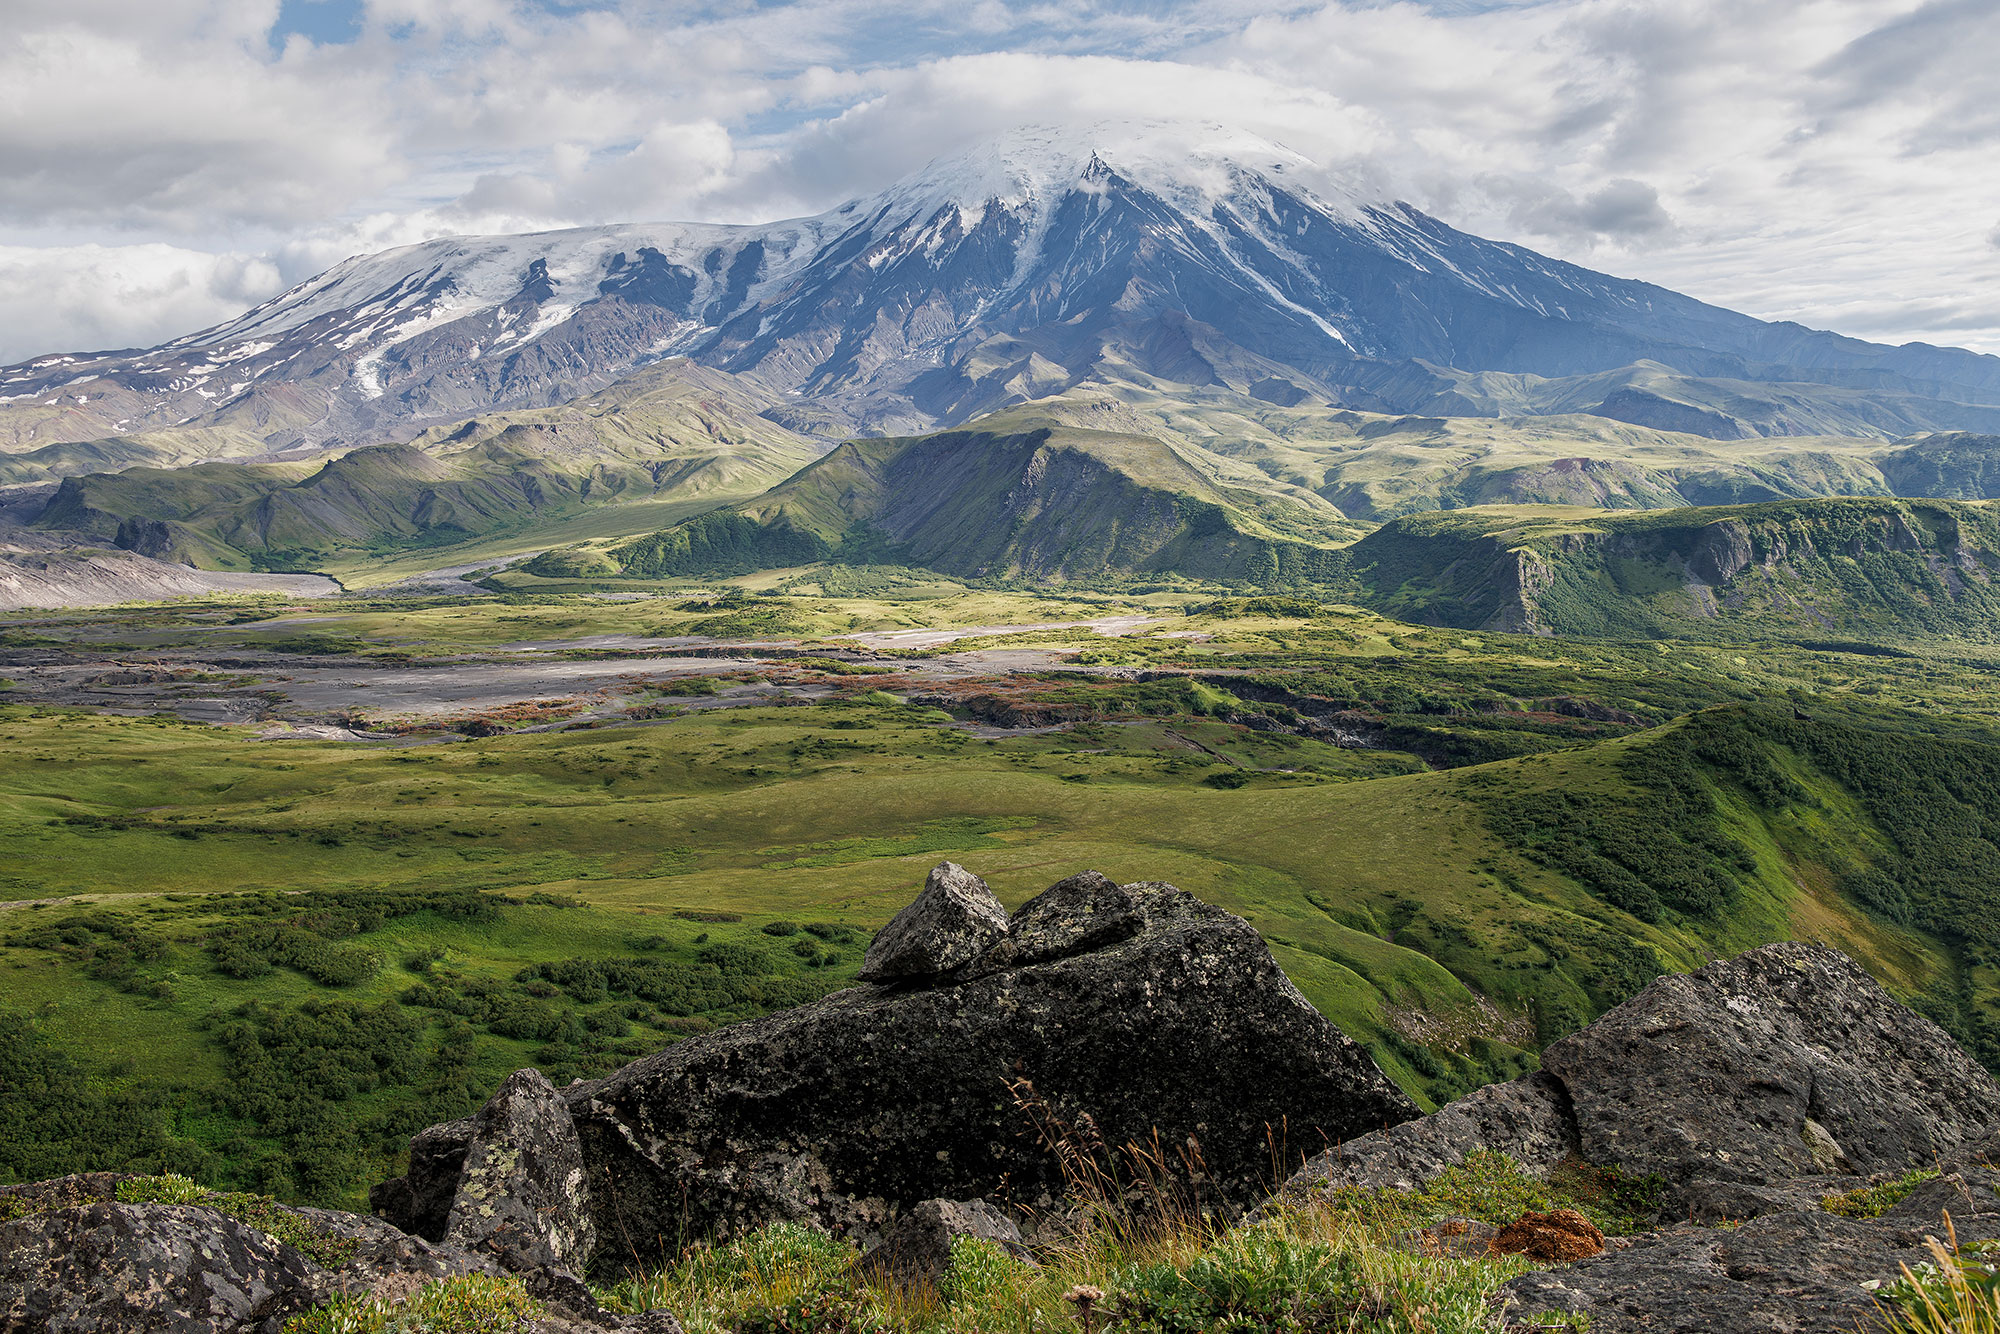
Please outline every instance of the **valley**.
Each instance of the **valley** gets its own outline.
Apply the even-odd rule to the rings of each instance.
[[[15,1031],[9,1059],[69,1070],[71,1096],[149,1108],[128,1139],[83,1124],[26,1134],[8,1168],[25,1176],[89,1158],[188,1167],[293,1197],[344,1200],[389,1165],[411,1119],[444,1116],[517,1064],[588,1074],[656,1042],[849,979],[863,942],[940,856],[972,865],[1011,904],[1071,865],[1175,882],[1253,922],[1296,984],[1415,1096],[1434,1103],[1532,1064],[1533,1052],[1650,979],[1770,939],[1817,939],[1846,950],[1993,1060],[2000,979],[1985,966],[1988,784],[2000,783],[2000,706],[1990,693],[1991,651],[1972,644],[1889,656],[1801,646],[1587,641],[1432,629],[1299,599],[1077,601],[982,593],[903,601],[740,595],[607,601],[582,595],[326,605],[213,604],[13,618],[2,642],[0,832],[11,853],[0,882],[0,995],[34,1027]],[[227,1094],[234,1060],[218,1021],[281,1027],[300,1015],[379,1015],[418,1064],[324,1096],[355,1129],[330,1160]],[[545,994],[532,1021],[431,991],[478,998],[525,969],[589,958],[651,959],[710,989],[676,1008]],[[237,970],[221,941],[260,921],[322,943]],[[741,943],[751,981],[716,989],[702,950]],[[1890,794],[1942,781],[1918,823]],[[384,1060],[369,1038],[340,1061]]]

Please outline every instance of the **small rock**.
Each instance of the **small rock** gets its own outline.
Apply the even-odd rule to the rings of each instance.
[[[1011,968],[1052,961],[1108,947],[1139,933],[1146,921],[1142,900],[1160,890],[1179,891],[1170,886],[1151,883],[1120,885],[1097,871],[1087,871],[1060,881],[1024,905],[1009,925],[1008,938],[980,963],[980,971],[996,968]]]
[[[597,1243],[583,1159],[571,1113],[562,1096],[540,1072],[529,1067],[510,1076],[475,1116],[446,1229],[446,1243],[493,1256],[509,1271],[582,1269]]]
[[[1489,1240],[1489,1249],[1493,1254],[1519,1255],[1545,1263],[1568,1262],[1603,1253],[1604,1235],[1588,1218],[1575,1209],[1562,1208],[1547,1212],[1526,1214],[1499,1229]]]
[[[937,977],[972,960],[1008,933],[1008,914],[984,881],[953,862],[943,862],[931,870],[921,893],[877,934],[865,954],[859,978],[865,982],[888,983]]]
[[[962,1237],[982,1238],[996,1243],[1017,1259],[1034,1265],[1015,1223],[996,1207],[984,1201],[929,1200],[917,1205],[888,1227],[881,1243],[864,1255],[858,1265],[863,1272],[881,1276],[900,1286],[939,1289],[950,1270],[953,1242]]]

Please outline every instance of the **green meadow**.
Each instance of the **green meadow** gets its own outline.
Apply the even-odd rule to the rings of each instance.
[[[1815,938],[1847,950],[1993,1060],[1996,930],[1985,914],[2000,766],[1982,656],[1540,640],[1410,627],[1355,611],[1271,603],[1150,604],[967,594],[909,602],[801,598],[366,604],[256,618],[242,607],[159,608],[16,623],[15,643],[341,644],[360,661],[601,634],[684,634],[703,622],[792,623],[832,651],[865,629],[1029,624],[1126,612],[1159,618],[1126,638],[1075,631],[991,635],[929,652],[1026,645],[1129,671],[1103,678],[1028,669],[967,679],[934,708],[898,674],[833,671],[818,703],[683,711],[675,700],[623,721],[445,741],[391,734],[354,743],[256,739],[254,730],[18,704],[0,708],[0,1075],[42,1092],[9,1108],[0,1173],[25,1178],[86,1166],[131,1166],[304,1199],[357,1203],[415,1127],[468,1111],[507,1070],[534,1063],[560,1079],[596,1074],[715,1025],[802,1001],[851,981],[868,938],[945,858],[970,866],[1012,906],[1079,869],[1175,883],[1252,921],[1300,990],[1427,1105],[1532,1067],[1539,1048],[1669,971],[1777,938]],[[967,722],[982,694],[1054,719],[1057,729],[983,735]],[[1304,726],[1314,708],[1367,744]]]

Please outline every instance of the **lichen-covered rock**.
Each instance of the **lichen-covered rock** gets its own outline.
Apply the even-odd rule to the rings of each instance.
[[[1198,1188],[1205,1203],[1229,1212],[1255,1201],[1268,1178],[1273,1135],[1295,1144],[1345,1140],[1416,1114],[1407,1097],[1295,990],[1250,925],[1169,885],[1114,883],[1095,875],[1066,881],[1016,914],[1006,938],[927,988],[859,986],[806,1006],[689,1039],[602,1079],[563,1089],[578,1133],[600,1236],[656,1246],[657,1239],[739,1231],[784,1219],[810,1221],[870,1244],[899,1210],[925,1200],[983,1198],[1003,1190],[1018,1204],[1047,1210],[1065,1192],[1060,1168],[1013,1097],[1026,1080],[1046,1115],[1074,1124],[1085,1115],[1110,1149],[1155,1136],[1172,1160],[1199,1144]],[[424,1163],[424,1186],[382,1192],[418,1220],[437,1216],[436,1185],[451,1175],[442,1159]],[[470,1140],[465,1130],[434,1130],[419,1138],[429,1150]]]
[[[306,1283],[314,1267],[295,1250],[242,1223],[208,1209],[174,1205],[97,1203],[33,1213],[0,1225],[0,1329],[27,1334],[109,1331],[139,1334],[229,1334],[250,1328],[284,1297]]]
[[[1820,1211],[1795,1211],[1754,1218],[1735,1228],[1683,1226],[1633,1239],[1629,1245],[1561,1268],[1527,1274],[1507,1282],[1500,1293],[1512,1321],[1557,1315],[1585,1318],[1591,1334],[1716,1334],[1723,1331],[1763,1334],[1819,1334],[1864,1328],[1876,1309],[1872,1285],[1897,1278],[1903,1265],[1914,1267],[1931,1259],[1922,1242],[1929,1229],[1899,1218],[1851,1220]],[[1975,1216],[1959,1232],[1961,1241],[1993,1238],[2000,1215]]]
[[[369,1207],[380,1217],[406,1232],[441,1242],[447,1230],[461,1172],[473,1133],[472,1118],[431,1126],[414,1134],[409,1143],[409,1169],[406,1175],[377,1184],[369,1193]]]
[[[1432,1115],[1351,1141],[1323,1153],[1285,1184],[1279,1198],[1292,1200],[1344,1186],[1409,1189],[1480,1149],[1507,1153],[1532,1171],[1545,1172],[1570,1153],[1636,1177],[1662,1177],[1668,1217],[1708,1222],[1801,1208],[1845,1178],[1916,1168],[2000,1131],[2000,1086],[1934,1024],[1896,1002],[1846,956],[1819,946],[1783,942],[1684,975],[1666,977],[1543,1053],[1543,1071],[1471,1094]]]
[[[967,963],[1008,934],[1008,914],[983,880],[954,863],[945,862],[932,869],[919,896],[875,936],[864,957],[859,977],[865,982],[890,983],[934,978]]]
[[[1859,967],[1836,951],[1799,942],[1765,946],[1688,975],[1663,977],[1592,1024],[1546,1049],[1542,1067],[1562,1082],[1574,1107],[1581,1154],[1591,1162],[1617,1164],[1632,1174],[1659,1174],[1674,1186],[1700,1179],[1758,1184],[1822,1173],[1834,1162],[1864,1174],[1923,1166],[2000,1130],[2000,1086],[1936,1025],[1893,1000]]]
[[[445,1241],[468,1250],[490,1254],[507,1270],[580,1269],[587,1264],[596,1242],[583,1159],[568,1105],[544,1075],[529,1067],[510,1076],[475,1116],[448,1218]]]
[[[991,1241],[1025,1264],[1034,1264],[1014,1221],[994,1205],[981,1200],[965,1201],[931,1200],[918,1204],[886,1227],[881,1243],[864,1255],[858,1264],[861,1272],[879,1275],[903,1287],[938,1289],[950,1271],[953,1243],[967,1237]]]
[[[1284,1185],[1280,1198],[1296,1204],[1310,1196],[1346,1187],[1412,1190],[1478,1151],[1500,1147],[1530,1171],[1545,1172],[1577,1149],[1576,1128],[1561,1083],[1538,1072],[1510,1082],[1485,1086],[1430,1115],[1379,1130],[1337,1145],[1315,1157]]]

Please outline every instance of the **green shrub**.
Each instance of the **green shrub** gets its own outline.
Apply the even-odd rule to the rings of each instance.
[[[1941,1175],[1934,1169],[1913,1169],[1900,1177],[1884,1182],[1822,1197],[1821,1204],[1826,1211],[1844,1217],[1858,1219],[1875,1219],[1905,1199],[1920,1185]]]
[[[1119,1274],[1105,1304],[1121,1330],[1136,1334],[1195,1334],[1210,1330],[1285,1330],[1342,1329],[1372,1323],[1377,1303],[1364,1282],[1356,1258],[1325,1243],[1302,1240],[1272,1226],[1254,1226],[1227,1235],[1182,1268],[1168,1262],[1133,1267]]]
[[[518,1277],[498,1278],[474,1274],[428,1284],[413,1297],[392,1301],[346,1296],[287,1321],[283,1334],[513,1334],[546,1314],[546,1308],[529,1296]]]

